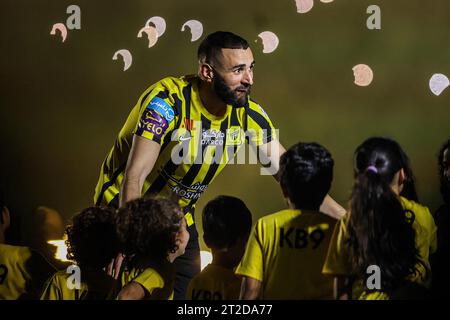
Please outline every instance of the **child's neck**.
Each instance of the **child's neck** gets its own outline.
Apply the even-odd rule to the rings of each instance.
[[[230,258],[228,253],[224,252],[213,252],[213,257],[212,264],[215,265],[220,266],[227,269],[233,270],[237,265],[237,263],[233,260],[235,259]]]

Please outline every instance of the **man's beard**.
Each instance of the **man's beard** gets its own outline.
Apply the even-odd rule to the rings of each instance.
[[[226,84],[223,78],[216,72],[213,83],[213,87],[215,92],[219,97],[223,101],[227,104],[229,104],[236,108],[240,108],[245,106],[248,100],[248,96],[250,93],[251,85],[245,86],[240,86],[234,90],[230,89]],[[248,90],[242,97],[238,97],[236,90]]]

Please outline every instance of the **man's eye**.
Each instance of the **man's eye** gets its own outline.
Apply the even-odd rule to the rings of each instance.
[[[234,72],[236,74],[238,74],[242,72],[243,68],[237,68],[239,69],[235,69]]]

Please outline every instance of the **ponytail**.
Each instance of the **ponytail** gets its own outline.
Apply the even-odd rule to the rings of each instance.
[[[415,272],[416,265],[419,261],[419,254],[415,244],[415,232],[410,223],[415,218],[411,216],[411,210],[406,214],[398,197],[392,190],[386,179],[380,174],[375,166],[370,166],[355,176],[355,183],[352,191],[350,215],[348,223],[348,242],[352,259],[352,265],[357,277],[365,280],[368,276],[366,272],[368,266],[376,265],[380,268],[382,290],[387,291],[400,285],[407,277]]]

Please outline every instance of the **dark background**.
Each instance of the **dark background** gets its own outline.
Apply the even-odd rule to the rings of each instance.
[[[400,142],[411,158],[421,201],[434,210],[441,201],[438,189],[436,154],[442,142],[450,137],[450,88],[437,97],[428,89],[428,82],[433,73],[450,74],[450,1],[398,0],[394,1],[336,0],[328,5],[316,0],[314,8],[306,14],[297,14],[294,0],[250,1],[238,0],[86,1],[0,0],[1,61],[0,130],[0,145],[1,177],[9,206],[16,217],[20,217],[24,239],[35,226],[31,222],[34,209],[41,204],[57,209],[67,219],[80,209],[91,205],[100,166],[129,112],[142,92],[151,84],[168,75],[176,76],[196,72],[196,49],[205,35],[218,30],[227,30],[240,34],[251,43],[256,61],[255,82],[252,95],[265,109],[280,132],[281,141],[286,148],[299,141],[316,141],[326,146],[333,154],[336,164],[332,196],[344,205],[347,201],[352,183],[352,154],[357,145],[369,136],[378,135],[390,136]],[[256,218],[283,208],[284,204],[278,186],[270,176],[259,176],[259,165],[234,165],[227,167],[207,191],[198,205],[197,223],[204,203],[220,193],[239,196],[246,202]],[[73,3],[81,7],[81,30],[69,30],[66,42],[62,44],[60,36],[49,36],[53,24],[67,20],[66,8]],[[137,33],[151,16],[163,16],[167,23],[167,30],[154,47],[149,49],[146,40],[136,38]],[[353,82],[352,66],[360,63],[368,64],[374,71],[374,81],[369,87],[358,87]],[[273,54],[263,54],[257,35],[266,29],[276,33],[281,41]],[[382,30],[367,30],[366,25],[366,8],[373,3],[381,7]],[[190,42],[190,32],[180,32],[182,24],[191,18],[203,22],[204,34],[197,42]],[[133,53],[133,65],[124,73],[122,61],[112,61],[113,53],[125,47]]]

